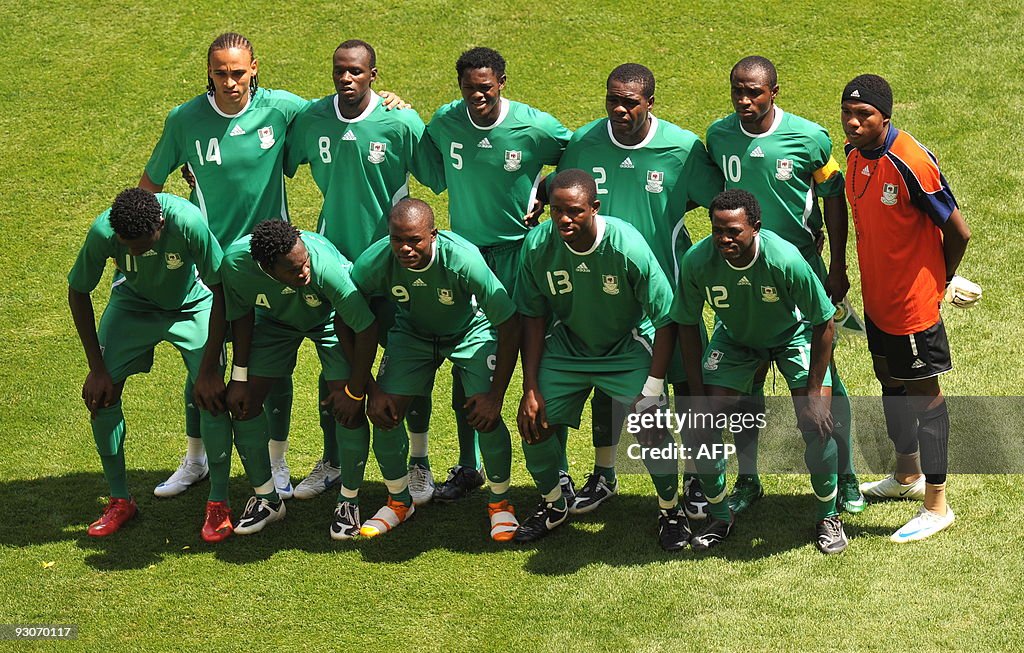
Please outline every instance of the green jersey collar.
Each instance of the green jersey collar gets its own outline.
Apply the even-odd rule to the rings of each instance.
[[[606,228],[606,222],[603,216],[599,215],[595,215],[595,223],[597,228],[597,232],[594,243],[588,250],[581,252],[575,250],[567,243],[563,242],[569,251],[578,256],[585,256],[594,252],[600,244],[603,238]]]
[[[431,259],[425,267],[417,269],[418,268],[409,268],[409,271],[413,273],[423,273],[429,270],[433,264],[437,257],[437,253],[438,243],[436,237],[431,248]]]
[[[369,91],[371,98],[369,104],[361,114],[351,119],[345,118],[340,111],[337,94],[334,95],[333,102],[337,118],[344,123],[354,123],[362,121],[370,115],[376,108],[380,102],[380,97],[372,89]]]
[[[754,243],[755,251],[754,255],[751,260],[746,266],[740,267],[733,266],[729,261],[723,258],[729,267],[738,271],[744,271],[750,269],[757,261],[761,252],[761,243],[760,234],[758,233],[755,237]]]
[[[500,125],[507,116],[510,109],[510,101],[503,97],[500,100],[500,109],[498,118],[492,125],[486,126],[477,125],[473,120],[470,114],[467,106],[465,107],[467,116],[470,122],[476,129],[488,131],[493,129]]]
[[[648,145],[653,139],[657,131],[659,122],[652,112],[650,115],[651,123],[648,133],[644,139],[639,143],[635,145],[626,145],[617,141],[613,133],[610,119],[605,121],[609,138],[614,145],[622,149],[631,150],[635,150],[640,149]]]
[[[213,96],[208,94],[207,98],[214,111],[220,116],[231,119],[237,118],[244,114],[252,104],[252,94],[247,95],[246,103],[241,110],[234,114],[229,114],[222,111],[217,105]]]
[[[768,130],[763,133],[759,134],[750,133],[743,128],[742,122],[738,122],[741,132],[745,135],[751,138],[761,138],[770,136],[777,130],[781,123],[785,112],[778,106],[776,105],[773,107],[774,115],[772,123]]]

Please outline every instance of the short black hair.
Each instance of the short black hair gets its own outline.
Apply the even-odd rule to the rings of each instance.
[[[208,64],[213,52],[219,50],[236,48],[248,51],[251,60],[255,60],[256,58],[252,44],[246,37],[238,33],[232,32],[220,34],[212,43],[208,48],[207,59]],[[258,88],[258,74],[252,76],[250,80],[250,95],[255,94]],[[212,79],[208,75],[207,94],[211,96],[215,94],[215,89]]]
[[[608,77],[606,84],[610,84],[613,80],[622,83],[641,83],[642,91],[645,97],[649,99],[653,97],[655,93],[655,78],[653,72],[645,66],[635,63],[626,63],[618,66],[612,70]]]
[[[421,200],[413,198],[406,197],[394,205],[389,214],[388,218],[388,222],[407,221],[413,220],[417,217],[422,216],[429,220],[429,225],[431,229],[435,228],[435,221],[434,214],[429,204]]]
[[[741,71],[746,72],[758,71],[765,75],[769,88],[775,88],[778,84],[778,77],[776,68],[772,61],[762,56],[752,55],[743,58],[734,65],[730,72],[730,80],[731,82],[736,73]]]
[[[748,224],[755,225],[761,218],[761,210],[757,199],[749,192],[739,189],[728,189],[715,196],[709,207],[709,215],[713,218],[715,211],[731,211],[742,208],[745,212]]]
[[[553,195],[554,190],[559,189],[577,188],[583,190],[586,195],[587,202],[592,205],[596,199],[597,191],[596,183],[593,177],[587,172],[581,169],[575,168],[570,168],[557,173],[552,182],[550,187],[550,191]]]
[[[253,260],[266,270],[273,268],[278,258],[291,252],[299,238],[300,234],[299,230],[289,223],[279,219],[270,219],[257,224],[252,233],[250,241],[250,252]]]
[[[506,66],[506,62],[500,53],[490,48],[482,47],[476,47],[462,53],[456,63],[456,69],[458,77],[460,81],[464,73],[468,70],[490,68],[498,78],[505,75]]]
[[[119,193],[112,204],[109,215],[110,225],[117,235],[127,240],[133,240],[142,236],[151,235],[159,229],[162,216],[162,208],[156,196],[150,191],[135,187],[126,189]]]
[[[368,42],[358,39],[350,39],[339,44],[335,51],[336,52],[343,49],[363,49],[368,53],[370,62],[370,68],[376,68],[376,54],[374,49]]]

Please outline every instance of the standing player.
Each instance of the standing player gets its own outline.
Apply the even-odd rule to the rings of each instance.
[[[346,258],[355,261],[371,244],[387,234],[386,218],[391,208],[408,195],[409,172],[438,194],[445,189],[439,156],[434,146],[420,146],[425,136],[425,126],[414,110],[387,111],[381,98],[371,89],[377,75],[375,51],[371,45],[361,40],[348,40],[338,46],[333,55],[333,77],[336,94],[314,102],[296,118],[289,132],[285,158],[285,171],[291,178],[301,164],[309,164],[313,178],[323,195],[323,203],[318,222],[318,232],[335,245]],[[416,398],[408,413],[410,435],[413,443],[409,485],[414,501],[419,505],[430,500],[435,488],[427,457],[428,426],[431,409],[430,396]],[[384,297],[370,299],[384,336],[393,320],[394,305]],[[325,484],[314,485],[304,482],[296,488],[296,498],[310,498],[323,490]],[[340,477],[340,470],[331,461],[339,454],[325,455],[324,466],[328,483]],[[364,448],[357,458],[366,461],[370,435],[368,429],[363,438]],[[464,411],[457,411],[457,419],[464,421]],[[459,429],[471,429],[463,423]]]
[[[527,466],[542,496],[538,509],[521,525],[514,538],[519,542],[536,541],[567,520],[570,508],[559,486],[559,472],[564,449],[553,431],[558,428],[578,427],[586,398],[595,387],[623,403],[639,395],[662,396],[665,376],[652,371],[652,347],[668,356],[673,344],[668,312],[673,294],[660,266],[639,232],[627,222],[597,214],[600,204],[594,179],[580,168],[558,172],[551,185],[551,220],[532,231],[523,246],[517,289],[517,302],[524,317],[523,348],[524,392],[517,422],[523,439]],[[659,503],[659,542],[667,551],[685,547],[690,535],[679,500],[677,473],[651,472]]]
[[[981,288],[956,274],[971,234],[935,156],[911,136],[890,125],[893,103],[891,86],[878,75],[862,75],[853,79],[843,90],[841,116],[846,137],[847,169],[846,192],[853,213],[868,339],[876,376],[881,384],[887,428],[897,453],[896,473],[881,481],[861,485],[866,496],[923,499],[924,504],[915,517],[891,536],[896,543],[925,539],[950,525],[955,518],[945,499],[949,416],[937,377],[952,368],[945,328],[938,308],[942,296],[958,307],[970,307],[981,297]]]
[[[267,425],[262,403],[275,380],[292,375],[299,347],[306,337],[315,343],[330,393],[325,402],[336,419],[338,434],[366,429],[363,401],[376,348],[376,322],[349,275],[351,265],[328,241],[313,233],[301,232],[285,221],[269,220],[258,224],[251,235],[238,240],[226,250],[222,270],[227,301],[226,317],[232,323],[234,355],[231,378],[227,391],[227,403],[233,415],[236,442],[251,479],[258,485],[235,529],[238,534],[254,533],[285,515],[285,505],[274,488],[267,445]],[[354,342],[346,342],[337,335],[344,328],[355,332]]]
[[[223,318],[224,300],[219,278],[222,252],[198,210],[183,199],[134,188],[120,192],[110,209],[95,218],[68,278],[70,309],[90,367],[81,395],[91,414],[91,426],[111,496],[102,516],[88,527],[88,535],[98,537],[112,534],[137,513],[136,503],[128,491],[124,449],[126,430],[121,398],[127,376],[151,370],[154,345],[167,340],[179,350],[186,364],[191,383],[201,374],[224,374],[219,358],[224,335]],[[231,533],[230,511],[226,502],[230,472],[231,424],[223,410],[217,415],[201,410],[202,435],[210,450],[225,453],[210,462],[211,487],[202,534],[206,541],[219,541]],[[107,259],[112,259],[117,270],[108,303],[101,318],[97,333],[90,294],[102,278]],[[209,336],[218,345],[203,352]]]
[[[286,91],[265,89],[258,86],[258,62],[248,38],[236,33],[224,33],[211,42],[207,55],[208,78],[206,92],[173,109],[165,119],[164,129],[139,182],[139,186],[154,193],[162,190],[168,176],[183,164],[192,188],[190,199],[201,211],[223,249],[240,237],[249,234],[258,221],[276,217],[287,221],[288,215],[282,168],[286,130],[307,101]],[[291,379],[284,379],[271,390],[267,407],[272,439],[270,447],[276,482],[286,499],[292,493],[289,470],[285,461],[292,400]],[[178,470],[153,491],[158,496],[175,496],[207,475],[207,457],[200,440],[196,411],[191,405],[193,391],[185,384],[187,451]],[[333,441],[333,419],[321,419],[326,437]]]
[[[506,81],[506,61],[497,51],[480,47],[465,51],[455,64],[462,98],[438,109],[427,126],[428,133],[442,156],[445,182],[449,195],[449,215],[452,230],[479,248],[489,266],[509,293],[513,294],[520,249],[529,227],[541,213],[535,205],[543,166],[557,164],[571,133],[554,117],[524,104],[501,97]],[[449,471],[449,478],[437,489],[436,498],[454,500],[483,483],[476,453],[475,434],[470,430],[459,429],[460,462]],[[457,412],[464,410],[465,392],[456,378],[453,385],[453,406]]]
[[[402,420],[414,397],[429,395],[438,366],[448,358],[468,395],[467,422],[480,434],[480,446],[490,485],[488,509],[492,539],[508,542],[519,526],[508,498],[511,468],[511,437],[500,413],[519,349],[519,322],[513,302],[473,244],[449,232],[437,232],[431,207],[417,199],[402,200],[391,211],[388,223],[390,236],[374,243],[356,263],[352,277],[366,296],[388,295],[397,305],[397,313],[379,370],[378,386],[372,390],[367,413],[374,422],[373,448],[389,491],[388,503],[360,528],[358,513],[358,490],[367,459],[344,456],[343,484],[331,536],[338,540],[354,536],[356,531],[367,537],[383,534],[411,517],[415,510],[407,486],[408,439]]]
[[[724,398],[748,395],[757,372],[765,364],[775,362],[791,390],[806,447],[805,460],[810,471],[813,490],[818,502],[815,546],[824,554],[839,553],[848,546],[836,506],[837,484],[837,448],[832,437],[831,394],[829,368],[834,327],[832,317],[836,311],[814,271],[795,247],[770,231],[761,231],[760,210],[756,199],[746,191],[732,189],[719,194],[711,204],[712,235],[693,246],[683,259],[678,290],[672,308],[672,319],[681,325],[679,340],[694,396],[710,395],[712,413],[719,413],[731,403]],[[713,463],[714,470],[699,462],[712,516],[707,525],[691,542],[695,549],[705,550],[721,543],[731,530],[734,518],[725,497],[724,457]],[[703,356],[699,332],[705,299],[719,320]],[[710,429],[703,435],[712,444],[721,444],[721,430]],[[700,402],[696,401],[694,413],[702,413]]]
[[[832,155],[832,141],[821,126],[783,110],[774,103],[779,90],[776,68],[768,58],[749,55],[735,64],[730,73],[731,97],[735,112],[713,123],[707,133],[707,148],[725,176],[725,187],[745,190],[757,197],[761,208],[763,227],[796,246],[818,276],[834,304],[842,303],[850,286],[846,271],[847,217],[842,174]],[[853,467],[851,430],[852,420],[850,400],[833,361],[831,369],[836,441],[839,448],[839,507],[854,514],[866,507]],[[736,434],[740,469],[729,499],[730,508],[738,514],[764,494],[757,472],[758,430],[755,425]],[[753,413],[764,413],[764,381],[768,365],[756,375],[746,411]],[[827,272],[816,242],[824,224],[827,228],[831,260]],[[825,210],[819,208],[819,197]]]
[[[604,214],[620,217],[638,229],[650,247],[667,279],[673,284],[678,276],[678,261],[692,243],[685,222],[685,213],[698,205],[706,207],[723,186],[722,176],[709,157],[704,145],[695,134],[656,117],[652,112],[655,99],[655,77],[648,67],[628,62],[617,67],[607,76],[605,105],[608,117],[595,120],[574,133],[559,163],[559,169],[582,168],[593,174]],[[577,513],[589,512],[618,491],[614,467],[616,448],[609,445],[612,399],[597,389],[592,402],[595,455],[594,471],[577,494],[570,511]],[[677,396],[686,394],[686,379],[679,354],[673,357],[667,378]],[[703,501],[698,484],[687,478],[684,504],[690,517],[696,517]]]

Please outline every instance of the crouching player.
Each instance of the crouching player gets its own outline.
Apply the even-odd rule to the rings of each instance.
[[[228,317],[233,329],[233,362],[231,379],[226,392],[226,404],[232,415],[236,445],[255,492],[234,530],[239,534],[254,534],[285,515],[285,506],[274,486],[268,449],[268,428],[263,406],[267,393],[277,380],[292,376],[301,342],[307,338],[315,344],[329,392],[325,403],[338,421],[337,430],[341,435],[350,431],[369,433],[363,409],[364,391],[376,349],[376,323],[372,313],[352,282],[349,272],[352,265],[326,239],[316,234],[299,230],[282,220],[268,220],[257,225],[252,234],[235,241],[225,252],[222,268]],[[216,456],[207,448],[211,461]]]
[[[508,498],[511,464],[511,439],[500,413],[519,350],[519,322],[513,302],[476,247],[453,233],[437,230],[431,208],[420,200],[404,199],[391,210],[388,220],[389,237],[376,242],[356,261],[352,278],[365,296],[385,295],[398,307],[394,325],[389,331],[376,385],[371,387],[367,413],[374,424],[373,448],[389,493],[387,504],[359,528],[358,495],[369,447],[368,437],[342,442],[342,489],[333,538],[346,539],[358,533],[367,537],[379,536],[410,518],[415,510],[408,487],[408,435],[402,422],[413,398],[429,396],[438,366],[449,358],[468,396],[465,406],[469,425],[479,433],[479,444],[490,487],[489,508],[491,538],[498,541],[509,541],[519,526]]]
[[[752,194],[735,188],[719,194],[711,203],[712,233],[687,252],[681,266],[679,287],[672,308],[672,319],[680,325],[679,340],[694,400],[693,411],[720,413],[737,405],[736,398],[750,394],[756,373],[763,365],[774,362],[786,379],[793,397],[805,445],[805,461],[810,471],[812,488],[818,501],[816,544],[821,553],[839,553],[847,547],[847,539],[837,512],[837,446],[832,436],[830,361],[835,309],[817,276],[796,247],[771,232],[760,230],[760,207]],[[695,550],[705,550],[720,544],[733,528],[733,518],[726,497],[724,458],[713,461],[697,461],[711,517],[703,532],[694,535],[691,544]],[[720,320],[702,356],[698,327],[706,300]],[[721,430],[709,429],[700,434],[703,444],[721,444]]]
[[[214,376],[224,373],[219,359],[224,335],[223,317],[224,299],[219,276],[222,252],[198,208],[179,197],[134,188],[120,192],[110,208],[94,220],[68,278],[70,310],[90,368],[81,395],[91,415],[91,426],[111,497],[101,517],[88,527],[88,536],[101,537],[114,533],[137,514],[136,503],[128,491],[124,447],[126,427],[121,398],[127,376],[151,370],[155,344],[166,340],[179,350],[194,383],[203,369]],[[230,459],[210,460],[211,486],[203,537],[210,540],[218,523],[219,506],[226,506]],[[200,411],[201,435],[208,449],[225,448],[230,455],[231,425],[227,415]],[[97,330],[90,294],[100,281],[107,259],[113,259],[116,270],[109,300]],[[209,338],[219,344],[203,351]]]
[[[668,313],[672,298],[670,285],[642,235],[627,222],[600,215],[595,180],[583,170],[571,169],[558,173],[550,187],[551,220],[530,232],[525,239],[516,291],[520,312],[524,317],[523,342],[524,395],[519,406],[518,424],[523,440],[527,466],[543,497],[537,509],[520,527],[514,538],[519,542],[535,541],[566,521],[570,510],[558,484],[562,449],[558,437],[551,437],[559,429],[578,428],[585,401],[595,387],[614,398],[631,400],[640,394],[660,396],[664,389],[664,371],[672,351],[672,332]],[[677,473],[651,473],[660,504],[659,541],[666,550],[683,548],[690,538],[687,523],[679,503]],[[656,347],[667,347],[661,375],[649,374],[652,368],[652,337],[657,328]],[[621,424],[594,431],[610,433],[610,440],[601,446],[616,446]]]

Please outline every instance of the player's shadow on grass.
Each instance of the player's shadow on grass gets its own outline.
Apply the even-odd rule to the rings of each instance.
[[[653,496],[619,494],[594,513],[574,520],[537,544],[524,547],[490,541],[485,492],[477,492],[453,505],[424,505],[409,522],[383,537],[340,542],[330,539],[329,530],[336,498],[332,490],[310,501],[289,500],[285,519],[252,536],[235,536],[212,546],[199,538],[208,488],[206,481],[173,499],[157,499],[150,490],[173,470],[129,470],[129,480],[141,513],[117,534],[104,538],[89,538],[85,532],[88,523],[99,516],[107,487],[101,473],[93,472],[0,483],[0,504],[12,511],[0,533],[0,546],[15,548],[70,541],[89,552],[83,561],[94,569],[106,571],[147,568],[171,557],[212,553],[220,560],[234,565],[265,561],[280,551],[303,551],[316,554],[356,551],[369,563],[400,564],[437,548],[464,554],[506,553],[511,547],[531,554],[524,567],[529,572],[544,575],[566,575],[596,562],[615,566],[634,566],[676,560],[698,560],[702,556],[687,550],[676,553],[662,552],[657,543],[657,504]],[[724,545],[710,555],[738,561],[750,561],[796,548],[813,545],[814,499],[809,495],[768,495],[738,519],[736,529]],[[361,509],[364,522],[385,502],[386,491],[382,483],[366,483],[361,492]],[[854,550],[858,537],[867,535],[888,536],[890,527],[856,526],[872,522],[862,514],[845,526]],[[527,518],[537,501],[536,491],[528,486],[513,487],[511,496],[521,520]],[[250,491],[242,476],[232,477],[230,493],[236,519]]]

